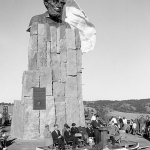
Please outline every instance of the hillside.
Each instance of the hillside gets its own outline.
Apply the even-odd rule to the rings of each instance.
[[[149,113],[150,115],[150,99],[142,99],[138,100],[130,100],[114,101],[106,100],[90,101],[84,101],[85,108],[86,107],[90,107],[96,109],[97,111],[101,111],[103,110],[105,111],[110,110],[108,111],[112,110],[121,112],[136,113],[142,113],[146,114]]]

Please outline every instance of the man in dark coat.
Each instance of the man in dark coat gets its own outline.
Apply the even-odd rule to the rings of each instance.
[[[64,131],[64,136],[65,140],[67,143],[71,141],[73,142],[73,148],[76,148],[76,145],[78,145],[78,138],[73,135],[71,135],[70,128],[71,127],[67,126],[65,132]]]
[[[86,130],[88,134],[88,137],[94,137],[94,132],[93,128],[92,128],[90,123],[88,123],[87,126]]]
[[[72,123],[71,134],[74,136],[76,133],[80,133],[79,132],[78,128],[77,128],[75,123]]]
[[[58,131],[58,126],[56,123],[54,126],[54,131],[52,133],[53,142],[54,144],[58,143],[59,150],[60,148],[64,150],[65,148],[64,143],[64,139],[62,135],[61,136],[59,129]]]
[[[95,138],[95,144],[99,144],[101,140],[101,133],[100,128],[104,125],[99,121],[99,117],[97,114],[96,119],[93,123],[94,132]]]

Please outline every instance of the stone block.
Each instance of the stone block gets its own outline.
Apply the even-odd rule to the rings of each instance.
[[[45,36],[46,30],[45,24],[38,24],[38,35]]]
[[[82,53],[81,49],[79,49],[75,52],[77,52],[77,72],[80,73],[82,72]]]
[[[50,27],[48,23],[46,23],[45,26],[45,31],[46,41],[49,42],[51,41],[51,38]]]
[[[60,52],[60,56],[61,62],[67,62],[67,53],[66,40],[65,39],[61,39],[59,44]]]
[[[82,96],[82,73],[78,73],[77,76],[77,87],[78,91],[77,89],[78,98],[81,94]]]
[[[47,67],[51,67],[51,42],[47,42]]]
[[[41,88],[44,87],[42,88],[46,87],[46,95],[47,95],[51,96],[52,94],[52,72],[51,68],[42,68],[40,71],[40,86]]]
[[[39,72],[37,71],[25,71],[23,75],[23,79],[22,92],[22,97],[31,97],[33,93],[33,92],[32,88],[35,87],[39,87]]]
[[[72,98],[67,98],[66,101],[66,115],[67,113],[66,119],[68,124],[71,125],[72,123],[76,123],[77,126],[81,125],[80,124],[80,112],[78,99],[76,98],[70,97]]]
[[[23,139],[27,140],[36,139],[39,137],[40,130],[39,125],[39,111],[37,110],[33,110],[33,100],[30,96],[30,98],[25,97],[27,98],[24,98],[24,105],[23,103],[24,107],[23,105],[24,109],[23,122],[24,128]]]
[[[50,26],[51,40],[51,53],[57,53],[57,30],[56,26]]]
[[[38,42],[37,44],[38,40],[37,35],[34,35],[30,36],[29,46],[28,51],[28,69],[31,70],[36,70],[37,68],[37,58],[38,46]]]
[[[79,111],[80,109],[79,114],[80,118],[79,116],[80,125],[82,126],[85,126],[85,120],[84,107],[82,99],[82,97],[80,97],[79,99],[78,97],[79,103]]]
[[[66,63],[61,62],[61,81],[62,83],[66,82],[67,74],[67,72]]]
[[[57,82],[53,82],[53,95],[55,99],[55,102],[65,102],[65,84],[63,83]]]
[[[75,42],[75,31],[72,29],[66,29],[66,37],[67,49],[74,49],[75,50],[76,49]]]
[[[65,26],[63,25],[58,27],[57,28],[57,53],[60,53],[62,48],[64,47],[64,42],[66,37],[65,30]],[[66,42],[65,41],[65,43],[66,43]]]
[[[67,53],[67,75],[69,75],[73,76],[77,75],[77,55],[75,50],[68,50]]]
[[[46,67],[47,65],[47,44],[45,36],[38,35],[38,55],[37,59],[38,57],[37,61],[38,69],[43,68],[41,67]]]
[[[23,111],[22,111],[23,109],[21,101],[17,100],[15,100],[14,103],[13,109],[13,113],[11,127],[11,133],[10,133],[12,137],[19,138],[17,139],[22,139],[23,135],[23,121],[22,123],[23,119]]]
[[[52,96],[46,96],[46,110],[41,110],[40,113],[40,137],[42,138],[44,137],[43,134],[45,128],[45,124],[48,124],[51,131],[53,131],[53,127],[55,123],[55,112],[54,97]]]
[[[65,97],[70,98],[70,97],[73,98],[77,98],[77,77],[67,76],[67,78],[65,86]]]
[[[53,53],[52,55],[51,53],[51,58],[52,60],[51,65],[52,69],[53,81],[56,82],[57,82],[61,79],[60,74],[61,76],[60,63],[60,55],[55,53]]]
[[[66,122],[66,106],[65,102],[61,102],[63,103],[55,103],[56,107],[56,124],[60,125],[59,126],[60,131],[62,131],[63,127]]]
[[[75,29],[75,39],[76,49],[80,49],[81,47],[81,42],[79,33],[78,29]]]
[[[33,22],[30,30],[30,35],[37,35],[38,33],[38,23],[37,22]]]

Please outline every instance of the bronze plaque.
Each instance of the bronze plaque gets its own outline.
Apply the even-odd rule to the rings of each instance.
[[[46,88],[40,88],[34,87],[33,90],[33,110],[46,110]]]

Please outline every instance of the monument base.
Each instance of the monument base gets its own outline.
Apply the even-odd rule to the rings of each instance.
[[[30,32],[31,34],[29,48],[29,60],[28,71],[25,71],[23,75],[22,88],[22,96],[21,101],[15,101],[14,106],[12,122],[11,131],[11,136],[22,139],[28,140],[32,139],[43,138],[43,134],[45,126],[45,124],[49,124],[51,132],[53,130],[53,126],[55,123],[59,125],[59,129],[61,132],[65,123],[67,123],[70,127],[72,123],[76,123],[77,126],[85,126],[84,108],[82,98],[82,53],[80,47],[80,40],[77,31],[66,27],[64,24],[58,26],[58,24],[50,26],[47,24],[43,24],[33,23]],[[34,110],[33,88],[46,88],[45,98],[46,97],[46,110]]]

